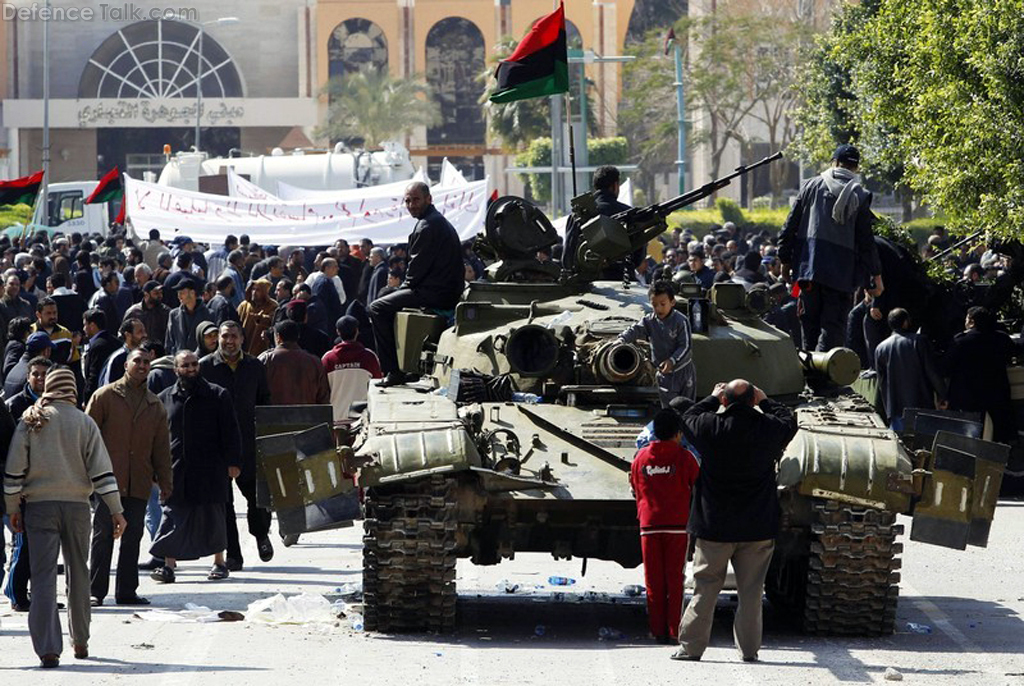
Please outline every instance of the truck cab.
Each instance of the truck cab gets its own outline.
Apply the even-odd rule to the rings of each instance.
[[[58,232],[69,234],[74,232],[87,233],[98,233],[106,237],[111,223],[116,217],[120,207],[115,203],[99,203],[86,205],[84,201],[97,187],[99,181],[76,181],[49,184],[47,188],[47,199],[45,203],[37,203],[35,212],[29,230],[33,232],[43,230],[51,234]]]

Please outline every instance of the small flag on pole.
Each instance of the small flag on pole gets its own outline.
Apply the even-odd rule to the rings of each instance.
[[[116,165],[115,167],[101,178],[96,188],[84,202],[85,204],[104,203],[114,201],[123,197],[124,189],[119,169]]]
[[[83,202],[87,204],[111,203],[121,201],[119,212],[113,223],[123,225],[125,220],[124,186],[119,169],[116,165],[114,168],[102,177],[93,193]]]
[[[663,54],[668,55],[670,51],[674,45],[676,38],[674,31],[674,28],[669,28],[664,40],[663,50]]]
[[[0,206],[22,204],[33,205],[41,187],[43,178],[43,170],[29,176],[6,181],[0,181]]]
[[[502,103],[569,92],[568,62],[564,7],[560,4],[558,9],[537,21],[510,56],[500,62],[495,72],[497,86],[490,96],[490,102]]]

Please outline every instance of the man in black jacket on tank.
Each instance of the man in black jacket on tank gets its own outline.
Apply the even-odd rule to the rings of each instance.
[[[374,301],[369,308],[377,352],[386,377],[379,385],[390,386],[405,382],[408,378],[398,367],[395,334],[395,315],[403,309],[424,307],[440,310],[451,310],[457,304],[465,285],[461,244],[456,230],[433,205],[429,187],[420,181],[408,185],[404,198],[405,207],[418,221],[409,238],[409,260],[404,284],[395,291]]]

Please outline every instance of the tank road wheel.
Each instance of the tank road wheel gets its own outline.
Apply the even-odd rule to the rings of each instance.
[[[901,545],[894,540],[903,532],[903,526],[895,524],[896,513],[847,505],[832,501],[817,501],[813,503],[814,521],[811,530],[806,592],[803,613],[804,630],[816,634],[871,635],[891,634],[894,628],[898,591]]]
[[[365,628],[381,632],[422,631],[445,633],[454,631],[456,604],[455,572],[456,556],[456,479],[434,474],[426,478],[368,489],[366,493],[363,547],[363,579]]]

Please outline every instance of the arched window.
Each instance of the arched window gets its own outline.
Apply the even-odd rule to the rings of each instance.
[[[386,70],[388,66],[388,51],[387,40],[381,28],[373,22],[362,18],[353,18],[344,21],[332,31],[328,40],[329,77],[335,77],[354,72],[371,70],[376,71]]]
[[[481,145],[485,143],[485,120],[478,99],[482,90],[477,78],[485,67],[485,41],[482,33],[473,22],[461,17],[450,17],[437,22],[430,30],[426,39],[426,78],[441,109],[442,124],[427,130],[428,145],[447,144]]]
[[[108,37],[92,54],[81,76],[78,94],[80,98],[195,98],[201,76],[203,97],[244,97],[242,81],[233,61],[219,43],[207,32],[203,33],[200,62],[199,28],[192,24],[171,20],[150,20],[129,25]]]

